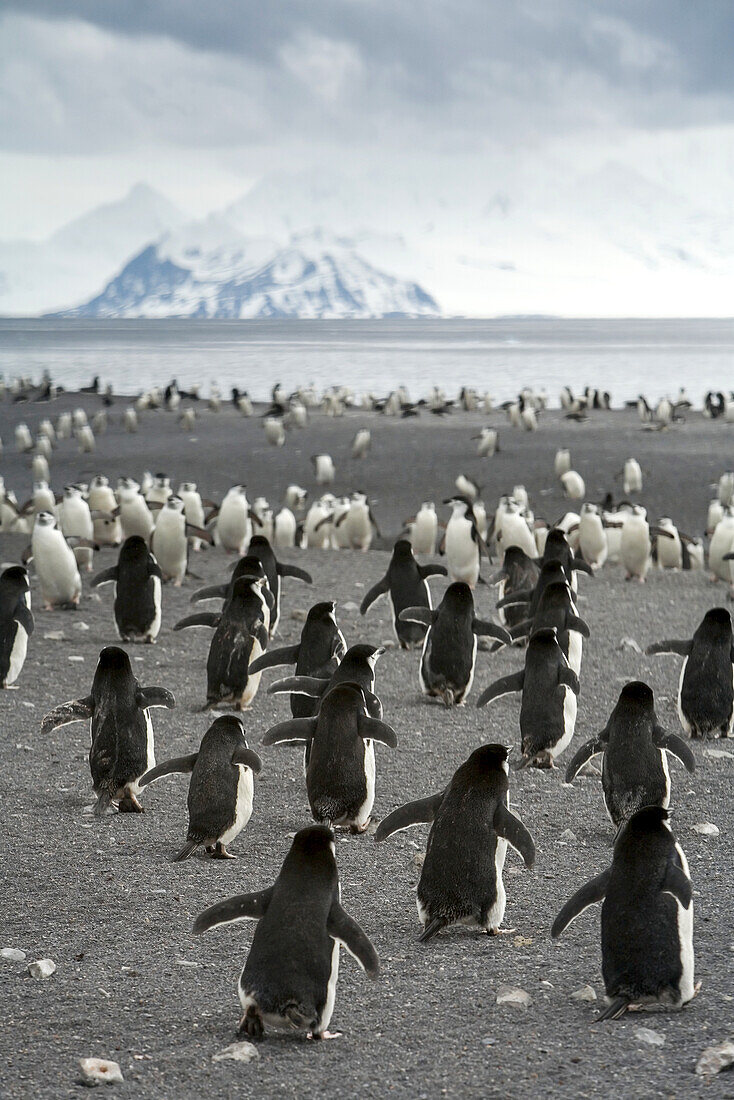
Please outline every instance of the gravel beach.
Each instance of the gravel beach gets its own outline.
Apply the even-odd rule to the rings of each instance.
[[[734,1032],[734,849],[732,845],[734,749],[729,742],[694,742],[695,776],[671,760],[673,826],[688,857],[694,887],[696,972],[701,994],[679,1014],[629,1014],[620,1022],[594,1024],[602,997],[598,906],[589,910],[554,944],[548,929],[560,907],[580,885],[610,864],[613,833],[594,776],[564,786],[561,772],[581,743],[602,729],[625,681],[642,678],[654,689],[658,716],[668,731],[680,733],[675,703],[681,660],[637,652],[664,637],[689,637],[707,609],[727,603],[726,590],[702,573],[650,573],[646,585],[626,584],[620,566],[607,566],[596,578],[580,577],[579,610],[592,629],[584,648],[576,734],[557,771],[511,773],[510,802],[535,839],[538,857],[531,873],[510,849],[505,870],[507,935],[491,938],[461,928],[445,931],[425,947],[416,942],[415,887],[429,826],[404,831],[378,847],[370,836],[340,836],[336,845],[344,906],[362,925],[381,956],[381,977],[371,983],[344,951],[332,1028],[344,1035],[322,1044],[275,1036],[261,1043],[253,1063],[212,1062],[212,1056],[237,1039],[237,979],[255,926],[244,922],[192,937],[193,918],[215,900],[272,884],[295,831],[310,822],[299,749],[258,747],[267,728],[290,715],[287,696],[268,696],[265,689],[282,671],[267,671],[245,723],[247,740],[263,757],[251,822],[230,847],[238,860],[170,862],[186,833],[186,777],[173,776],[143,792],[144,815],[89,816],[88,726],[80,722],[41,737],[40,720],[55,704],[89,693],[99,648],[115,642],[111,587],[91,591],[86,573],[79,611],[44,613],[31,567],[35,628],[17,690],[0,693],[0,829],[3,863],[0,945],[25,951],[25,962],[0,960],[5,1024],[0,1035],[0,1097],[79,1096],[79,1058],[106,1057],[119,1061],[126,1082],[115,1087],[123,1096],[484,1097],[734,1096],[731,1074],[707,1082],[693,1073],[701,1051]],[[370,496],[387,547],[422,500],[449,497],[459,471],[479,481],[488,510],[517,482],[526,485],[536,515],[553,521],[567,509],[552,469],[555,449],[566,444],[593,500],[622,489],[614,477],[632,454],[644,468],[643,502],[654,519],[666,514],[691,535],[703,534],[711,483],[734,464],[734,427],[696,415],[665,432],[643,432],[634,410],[594,414],[580,425],[549,411],[535,434],[510,429],[501,413],[395,420],[355,411],[337,420],[317,414],[279,450],[266,445],[260,419],[202,410],[193,433],[183,433],[170,413],[142,413],[139,433],[127,436],[119,425],[120,400],[95,455],[79,455],[74,443],[63,443],[50,460],[53,488],[95,473],[140,476],[145,468],[198,482],[202,495],[218,499],[236,481],[277,504],[290,481],[317,492],[308,456],[327,450],[337,464],[336,492],[359,487]],[[366,590],[385,573],[390,554],[379,548],[366,553],[282,550],[279,556],[312,572],[313,587],[286,579],[277,646],[298,641],[302,613],[315,601],[334,598],[348,645],[360,640],[391,645],[377,666],[376,690],[400,742],[396,751],[378,745],[375,822],[401,803],[440,790],[471,750],[488,741],[519,747],[519,699],[510,695],[478,711],[475,698],[490,681],[523,667],[523,650],[480,651],[467,707],[447,710],[422,698],[417,677],[419,653],[395,649],[388,603],[381,599],[362,619],[357,610]],[[152,711],[158,761],[195,750],[212,717],[201,713],[210,631],[171,632],[195,589],[226,576],[231,561],[218,549],[191,556],[192,579],[164,589],[163,623],[157,646],[127,646],[139,681],[173,690],[177,709]],[[28,459],[13,451],[13,428],[78,405],[81,399],[66,394],[51,405],[0,405],[4,482],[23,500],[31,487]],[[477,459],[471,437],[484,423],[499,426],[501,451],[492,459]],[[372,430],[372,453],[360,463],[347,457],[354,432],[363,424]],[[528,1008],[495,1003],[503,984],[528,991]],[[18,561],[27,539],[0,535],[1,561]],[[497,590],[480,585],[475,594],[478,614],[492,617]],[[45,981],[28,975],[29,961],[53,958],[57,971]],[[116,562],[116,550],[95,554],[95,572]],[[596,991],[597,1003],[571,999],[587,983]],[[694,824],[716,823],[718,837],[698,835]],[[430,584],[436,603],[447,582],[435,577]],[[652,1045],[638,1029],[653,1029],[663,1041]]]

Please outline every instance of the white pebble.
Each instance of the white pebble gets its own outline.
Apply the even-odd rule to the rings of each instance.
[[[32,977],[39,979],[44,979],[50,977],[57,969],[56,965],[52,959],[46,958],[29,963],[28,970]]]
[[[230,1045],[211,1057],[212,1061],[217,1062],[228,1060],[234,1060],[240,1062],[248,1063],[258,1058],[260,1054],[252,1042],[242,1041]]]
[[[700,835],[705,836],[717,837],[720,835],[720,831],[718,827],[712,823],[708,822],[693,824],[693,830]]]
[[[497,993],[496,1002],[499,1005],[508,1005],[526,1008],[532,1003],[532,999],[526,991],[520,988],[512,987],[501,985]]]
[[[26,958],[26,954],[22,950],[14,948],[4,948],[0,950],[0,958],[13,962],[21,962]]]
[[[83,1083],[87,1085],[96,1085],[100,1083],[114,1084],[123,1082],[124,1080],[119,1064],[110,1060],[95,1058],[83,1058],[79,1062]]]
[[[583,1002],[591,1002],[596,1001],[597,998],[595,990],[589,985],[585,985],[571,994],[571,999]]]
[[[640,1041],[653,1046],[663,1046],[665,1043],[665,1036],[654,1030],[644,1027],[640,1027],[635,1030],[635,1037]]]

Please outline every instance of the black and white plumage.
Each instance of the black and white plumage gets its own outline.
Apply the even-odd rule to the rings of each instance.
[[[661,806],[666,809],[670,802],[670,777],[665,752],[677,757],[691,773],[695,770],[695,760],[688,746],[676,735],[668,734],[659,723],[655,712],[653,692],[646,684],[636,681],[626,684],[605,728],[597,737],[586,742],[578,751],[568,766],[565,781],[571,783],[582,766],[596,755],[603,752],[602,783],[606,808],[612,822],[618,826],[645,806]]]
[[[512,639],[528,636],[540,629],[553,628],[557,630],[558,640],[571,668],[579,676],[582,657],[583,638],[591,636],[589,626],[578,614],[572,590],[565,580],[558,579],[550,581],[543,587],[534,613],[511,630]],[[549,574],[559,572],[557,565],[549,565]]]
[[[145,641],[152,644],[158,636],[161,623],[161,596],[162,574],[157,562],[143,538],[139,536],[129,536],[120,550],[117,564],[97,574],[92,581],[92,588],[108,583],[115,583],[114,615],[118,634],[123,642]]]
[[[660,1004],[678,1009],[694,997],[693,907],[692,889],[686,857],[670,828],[667,811],[661,807],[647,807],[634,814],[622,827],[615,842],[612,866],[582,887],[564,906],[552,925],[552,937],[558,938],[566,927],[590,905],[602,901],[601,922],[602,971],[608,1004],[599,1020],[619,1018],[632,1005]]]
[[[666,640],[647,647],[646,654],[674,653],[684,658],[679,684],[678,699],[678,711],[682,727],[693,739],[718,734],[722,737],[730,737],[734,723],[734,640],[730,613],[724,608],[715,608],[708,611],[694,633],[693,638],[688,640]]]
[[[155,765],[154,736],[149,710],[157,706],[173,708],[176,700],[170,692],[160,687],[141,688],[133,673],[127,652],[117,647],[106,647],[100,653],[90,695],[60,705],[44,717],[41,724],[41,733],[46,734],[58,727],[78,721],[91,720],[91,742],[89,762],[94,792],[98,796],[94,814],[101,816],[112,803],[118,803],[120,812],[144,812],[137,799],[140,778]]]
[[[251,538],[248,549],[248,556],[257,558],[261,563],[274,599],[274,604],[270,618],[269,635],[273,636],[277,628],[280,617],[281,587],[281,578],[288,577],[298,579],[308,584],[312,584],[312,577],[308,572],[296,566],[278,561],[267,538],[262,535],[256,535]]]
[[[478,635],[490,636],[505,644],[512,642],[510,636],[502,627],[476,618],[472,593],[468,583],[454,582],[446,591],[439,606],[432,611],[424,607],[406,608],[399,616],[401,620],[420,623],[427,627],[419,669],[419,679],[424,695],[441,698],[446,706],[462,705],[471,687],[475,669]]]
[[[455,923],[480,928],[492,934],[497,933],[504,916],[506,897],[502,876],[508,842],[518,851],[529,869],[533,866],[535,855],[534,842],[524,825],[509,809],[507,748],[492,743],[477,749],[457,770],[446,788],[437,794],[407,804],[395,810],[381,822],[375,834],[375,841],[381,841],[399,831],[424,822],[431,825],[417,893],[418,915],[424,930],[420,941],[428,941],[444,927]]]
[[[490,579],[490,584],[499,583],[498,600],[498,614],[501,624],[511,629],[527,618],[527,605],[524,598],[527,592],[532,592],[538,580],[540,569],[536,560],[532,558],[521,548],[511,544],[505,550],[501,568]],[[516,603],[511,597],[524,597]]]
[[[401,648],[409,649],[422,644],[425,638],[426,628],[422,623],[400,620],[400,613],[407,608],[416,607],[432,608],[430,590],[426,579],[433,575],[448,575],[445,566],[435,564],[421,565],[415,559],[410,542],[405,539],[398,539],[395,544],[386,575],[370,589],[363,599],[359,614],[365,615],[370,606],[381,596],[387,595],[391,604],[394,632]]]
[[[299,831],[272,887],[255,893],[239,895],[213,905],[196,919],[193,930],[195,935],[233,921],[252,920],[259,922],[237,988],[243,1011],[239,1030],[251,1038],[262,1039],[266,1027],[280,1030],[305,1032],[315,1039],[329,1038],[328,1029],[334,1007],[339,965],[339,949],[342,944],[371,978],[379,973],[378,955],[362,928],[341,907],[339,881],[332,830],[323,826],[312,826]]]
[[[169,774],[180,773],[191,775],[187,800],[189,821],[186,844],[175,857],[176,862],[186,859],[202,844],[213,858],[234,858],[225,847],[233,841],[247,824],[252,814],[254,785],[253,775],[259,773],[262,765],[259,757],[248,745],[241,720],[236,715],[224,715],[217,718],[205,733],[197,752],[163,762],[144,774],[138,784],[142,788]]]
[[[30,587],[27,569],[22,566],[9,566],[0,576],[0,685],[3,689],[11,687],[16,683],[25,662],[28,639],[34,628],[34,620],[30,609],[31,603]]]

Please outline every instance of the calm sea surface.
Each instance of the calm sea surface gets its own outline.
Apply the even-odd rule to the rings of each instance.
[[[320,389],[336,383],[383,396],[401,382],[416,400],[438,383],[451,395],[464,385],[491,392],[499,402],[513,396],[525,385],[546,389],[554,405],[562,384],[577,390],[589,385],[609,390],[616,405],[643,392],[653,399],[663,394],[675,395],[683,385],[697,405],[707,389],[734,389],[734,320],[481,320],[271,321],[101,321],[0,319],[0,370],[6,378],[18,375],[39,378],[44,368],[65,388],[79,388],[97,374],[118,392],[132,394],[175,377],[183,389],[198,381],[206,394],[210,383],[217,383],[225,394],[233,384],[264,400],[276,381],[290,389],[312,382]]]

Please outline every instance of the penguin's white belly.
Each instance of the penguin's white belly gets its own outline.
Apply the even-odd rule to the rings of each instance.
[[[593,567],[599,568],[607,558],[608,550],[607,537],[600,521],[595,517],[598,520],[594,523],[581,519],[579,533],[579,546],[584,559]]]
[[[496,844],[495,863],[496,899],[488,914],[486,928],[495,930],[499,928],[503,920],[506,906],[506,894],[503,881],[503,872],[507,849],[507,840],[498,836]]]
[[[473,588],[476,584],[479,573],[479,548],[471,537],[468,523],[466,532],[451,530],[451,520],[446,535],[446,555],[449,574],[452,581],[462,581],[467,583]]]
[[[248,679],[242,696],[241,703],[243,708],[249,707],[255,696],[258,690],[262,672],[252,673],[248,673]],[[249,663],[252,663],[264,652],[257,638],[253,640]]]
[[[159,522],[153,534],[152,549],[163,574],[167,578],[182,579],[186,571],[187,555],[187,543],[183,527],[178,521],[175,528],[164,525]]]
[[[369,819],[374,802],[376,772],[374,746],[374,742],[370,740],[364,740],[364,768],[366,787],[366,797],[354,820],[354,824],[359,827],[363,826]]]
[[[162,614],[161,607],[161,581],[159,577],[155,576],[151,578],[153,586],[153,596],[155,611],[153,620],[147,632],[148,636],[152,639],[156,638],[160,630]]]
[[[74,554],[59,534],[59,541],[56,545],[38,546],[34,551],[34,559],[43,596],[46,601],[53,604],[68,603],[78,599],[81,593],[81,580]]]
[[[344,525],[347,529],[347,534],[351,548],[365,550],[369,548],[372,540],[372,529],[368,513],[362,509],[351,509]]]
[[[621,550],[622,563],[629,574],[634,577],[644,577],[649,569],[650,559],[650,552],[649,535],[644,531],[631,530],[629,520],[622,531]]]
[[[415,554],[422,554],[431,555],[435,553],[435,549],[437,530],[437,522],[433,519],[427,517],[423,518],[419,516],[412,525],[411,542]]]
[[[682,568],[682,549],[679,536],[676,534],[674,538],[659,537],[657,543],[657,554],[659,567],[663,569],[678,569]]]
[[[682,710],[682,688],[686,669],[688,661],[688,656],[684,660],[679,679],[678,693],[677,698],[677,709],[682,728],[690,735],[693,731],[690,723]]]
[[[575,694],[570,687],[564,684],[565,692],[565,696],[563,704],[563,711],[564,733],[555,746],[549,747],[548,752],[552,759],[554,759],[562,754],[570,743],[573,737],[577,712],[577,699]]]
[[[695,993],[694,980],[693,916],[693,899],[686,910],[675,898],[677,909],[677,922],[679,946],[682,968],[682,973],[679,986],[682,1004],[686,1003],[692,999]],[[687,860],[680,845],[676,843],[675,847],[678,852],[685,875],[689,878],[689,870]]]
[[[253,806],[254,784],[251,769],[244,765],[238,765],[238,778],[234,820],[232,824],[218,839],[220,843],[226,846],[236,838],[249,821],[252,813]]]
[[[153,516],[141,497],[136,503],[122,503],[120,511],[120,519],[123,533],[125,537],[138,536],[144,538],[147,542],[154,527]]]
[[[5,686],[10,686],[16,681],[22,669],[26,657],[27,649],[28,636],[24,628],[20,623],[16,623],[16,632],[9,660],[9,668],[5,683]]]
[[[221,544],[226,550],[244,553],[251,533],[249,519],[244,509],[223,508],[217,520],[217,532]]]
[[[577,631],[571,630],[568,633],[569,641],[568,664],[579,677],[583,651],[583,636]]]

